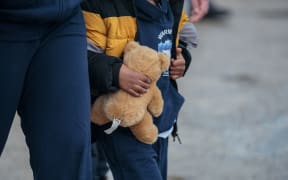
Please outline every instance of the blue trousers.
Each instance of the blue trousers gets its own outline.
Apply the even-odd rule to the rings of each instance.
[[[107,126],[95,126],[97,134],[97,144],[101,146],[103,149],[114,178],[116,180],[154,180],[167,180],[167,160],[168,142],[168,138],[159,138],[155,144],[151,145],[142,143],[136,139],[128,128],[117,127],[119,128],[111,134],[108,135],[103,132],[103,129],[109,128],[110,124]]]
[[[0,82],[1,86],[0,91],[0,155],[5,145],[15,113],[17,111],[21,118],[21,126],[25,135],[26,143],[29,149],[30,157],[30,162],[35,180],[92,180],[91,172],[90,119],[89,121],[90,102],[86,48],[86,44],[85,29],[81,12],[79,12],[63,22],[56,22],[49,24],[40,24],[37,26],[22,29],[17,29],[17,31],[27,35],[34,34],[29,41],[29,36],[19,40],[8,40],[10,37],[5,36],[5,40],[0,39]],[[11,26],[11,31],[15,31],[14,26]],[[0,33],[2,26],[0,21]],[[5,30],[10,29],[6,25]],[[27,33],[23,32],[29,29]],[[16,33],[15,36],[20,35]]]

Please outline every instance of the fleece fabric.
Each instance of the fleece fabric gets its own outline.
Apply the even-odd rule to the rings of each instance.
[[[136,37],[138,42],[142,45],[148,46],[158,51],[167,54],[168,57],[171,57],[172,39],[172,30],[174,22],[172,10],[171,10],[167,0],[163,0],[158,2],[157,6],[153,5],[146,0],[136,0],[135,3],[137,14],[136,14],[138,22],[137,21],[138,32]],[[171,130],[174,124],[177,117],[179,111],[184,101],[184,99],[176,90],[172,85],[169,77],[169,73],[168,68],[161,76],[157,83],[158,86],[161,91],[164,102],[164,106],[162,114],[160,117],[154,119],[154,122],[157,126],[160,133]]]

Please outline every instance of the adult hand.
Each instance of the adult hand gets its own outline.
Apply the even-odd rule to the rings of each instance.
[[[132,70],[125,65],[123,64],[120,69],[119,76],[119,87],[128,93],[133,96],[138,97],[142,95],[147,92],[147,90],[150,86],[151,81],[150,80],[148,77],[141,73],[136,71]]]
[[[200,20],[207,14],[209,6],[209,0],[191,0],[192,4],[192,10],[191,21],[194,22],[198,22]]]
[[[185,61],[183,56],[182,55],[182,50],[181,48],[177,48],[176,51],[176,55],[177,53],[176,59],[172,59],[171,64],[169,69],[170,77],[170,78],[175,80],[183,76],[185,71]]]

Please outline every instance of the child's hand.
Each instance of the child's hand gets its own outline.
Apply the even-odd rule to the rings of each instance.
[[[119,87],[128,93],[133,96],[138,97],[142,95],[147,92],[147,90],[150,86],[151,81],[150,80],[150,79],[143,74],[139,72],[134,71],[129,68],[125,65],[123,64],[120,69],[119,76]]]
[[[170,78],[175,80],[183,76],[185,71],[185,61],[182,55],[182,50],[181,48],[177,48],[176,52],[177,56],[176,59],[172,59],[169,71],[170,75]]]

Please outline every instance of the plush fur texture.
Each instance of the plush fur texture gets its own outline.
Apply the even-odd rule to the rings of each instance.
[[[168,69],[170,62],[169,58],[165,55],[154,50],[148,47],[139,45],[136,41],[129,41],[124,50],[124,58],[123,63],[133,70],[144,73],[152,82],[147,92],[140,97],[134,97],[120,89],[117,92],[100,96],[93,104],[91,114],[91,121],[99,125],[102,125],[113,120],[114,118],[121,120],[120,126],[125,127],[129,127],[132,132],[139,141],[148,144],[154,143],[157,139],[158,135],[158,128],[153,124],[153,120],[152,116],[157,117],[161,115],[163,108],[163,101],[161,93],[156,84],[157,81],[160,77],[162,72]]]

